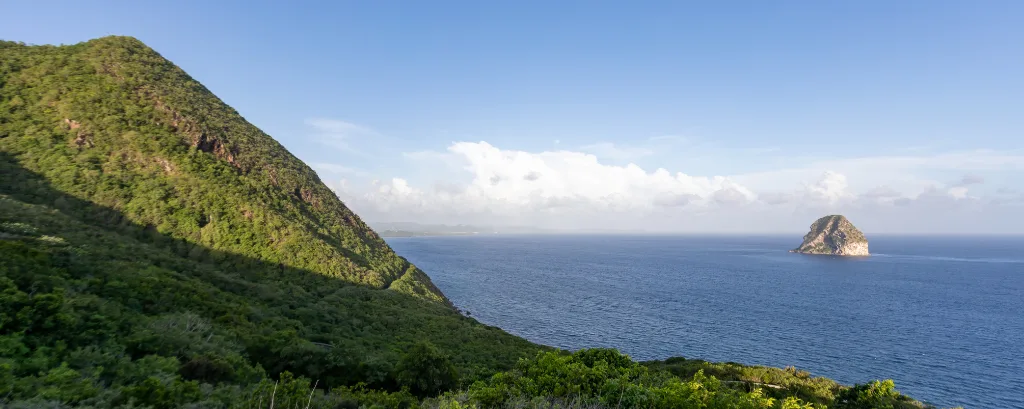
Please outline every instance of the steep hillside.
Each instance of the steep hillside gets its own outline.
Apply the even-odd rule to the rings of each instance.
[[[448,302],[425,274],[396,254],[328,189],[312,170],[180,69],[134,38],[107,37],[75,45],[29,47],[9,42],[0,43],[0,102],[0,135],[3,150],[28,170],[42,174],[58,191],[119,211],[124,220],[180,241],[181,250],[199,258],[207,248],[306,270],[378,288],[387,288],[438,302]]]
[[[165,400],[165,407],[198,399],[189,393],[204,383],[231,385],[252,392],[262,380],[290,373],[318,381],[321,389],[360,384],[394,392],[412,383],[400,368],[405,351],[425,342],[430,356],[443,357],[466,383],[509,367],[543,348],[459,314],[421,271],[397,255],[298,160],[172,64],[133,38],[110,37],[70,46],[28,46],[0,41],[0,403],[30,397],[72,403]]]

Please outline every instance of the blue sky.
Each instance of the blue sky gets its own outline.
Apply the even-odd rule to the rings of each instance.
[[[1020,213],[1024,195],[1024,1],[924,1],[839,2],[528,2],[229,2],[11,2],[5,5],[0,38],[39,44],[70,44],[110,34],[135,36],[177,64],[310,165],[358,212],[370,220],[539,224],[578,228],[617,221],[624,228],[682,231],[762,231],[799,230],[821,212],[846,212],[878,232],[1024,232],[1024,224],[992,225],[993,218]]]

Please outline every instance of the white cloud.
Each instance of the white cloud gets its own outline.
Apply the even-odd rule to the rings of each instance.
[[[848,183],[845,175],[830,171],[826,171],[818,181],[806,187],[807,191],[813,199],[822,201],[829,204],[834,204],[840,201],[852,198],[853,196],[848,190]]]
[[[448,166],[458,166],[471,177],[461,190],[430,191],[411,186],[405,178],[394,178],[360,197],[352,199],[380,208],[404,208],[418,212],[513,214],[536,211],[541,212],[575,211],[581,206],[604,211],[649,211],[658,207],[709,206],[715,203],[737,203],[753,201],[757,196],[748,189],[722,176],[710,177],[692,176],[660,169],[648,172],[633,164],[622,166],[602,164],[593,154],[569,151],[548,151],[536,153],[500,149],[485,142],[459,142],[449,147],[447,154],[413,154],[417,159],[432,158],[448,162]]]
[[[444,152],[429,151],[405,154],[405,158],[425,170],[378,181],[367,189],[353,189],[349,184],[335,188],[346,203],[370,221],[417,220],[428,223],[528,224],[557,228],[614,228],[655,231],[771,232],[800,230],[821,214],[839,212],[856,217],[866,230],[926,232],[976,228],[981,225],[1003,230],[1024,229],[1024,223],[997,225],[986,219],[1021,211],[1021,201],[1004,198],[983,199],[968,191],[984,182],[983,176],[969,173],[954,182],[944,184],[930,179],[921,169],[939,169],[958,172],[977,172],[995,168],[1012,172],[1024,168],[1024,157],[988,151],[946,154],[927,157],[884,157],[815,161],[791,169],[727,176],[696,176],[664,169],[644,169],[635,164],[612,164],[592,152],[561,150],[534,152],[502,149],[485,142],[456,142]],[[444,176],[430,181],[427,175]],[[949,222],[950,217],[960,217],[956,223]]]
[[[947,194],[951,197],[955,199],[963,199],[967,198],[968,188],[961,186],[955,186],[947,190]]]

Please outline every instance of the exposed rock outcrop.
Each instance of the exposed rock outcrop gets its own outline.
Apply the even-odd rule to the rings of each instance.
[[[868,243],[863,233],[854,226],[848,219],[841,215],[829,215],[816,220],[810,227],[810,231],[804,236],[803,243],[797,248],[790,251],[798,253],[849,256],[869,256]]]

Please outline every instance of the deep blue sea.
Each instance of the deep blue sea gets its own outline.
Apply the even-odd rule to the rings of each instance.
[[[494,325],[535,342],[563,348],[614,347],[642,361],[677,356],[783,367],[790,365],[849,384],[891,377],[903,393],[942,407],[962,405],[967,408],[1024,408],[1024,237],[869,237],[872,257],[845,258],[787,253],[802,237],[676,236],[466,236],[387,239],[395,250],[423,269],[456,305],[484,323]]]

